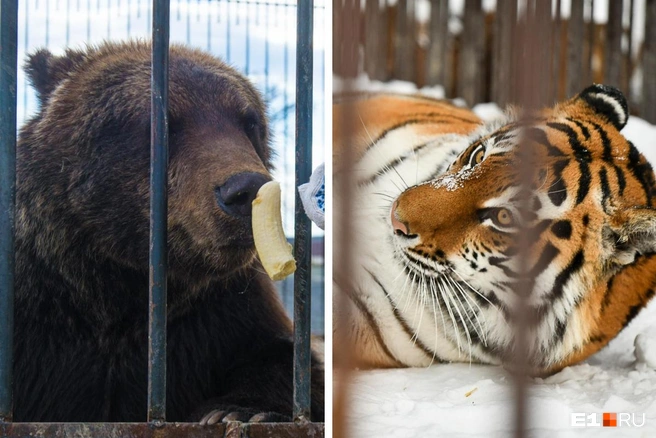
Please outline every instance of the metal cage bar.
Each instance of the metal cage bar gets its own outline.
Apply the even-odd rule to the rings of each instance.
[[[0,423],[12,420],[13,343],[14,309],[14,276],[15,258],[14,251],[16,160],[17,45],[18,0],[2,0],[0,4],[0,174]]]
[[[303,209],[300,197],[297,190],[295,208],[295,231],[294,252],[298,265],[294,278],[294,378],[293,413],[294,421],[310,421],[311,407],[311,361],[310,340],[311,318],[311,224]],[[313,0],[300,0],[297,5],[297,48],[296,71],[296,153],[295,186],[305,183],[310,179],[312,160],[312,118],[313,66]]]
[[[0,437],[13,437],[37,434],[47,436],[95,436],[113,434],[128,436],[173,436],[179,433],[188,436],[232,436],[255,437],[276,435],[282,437],[323,436],[324,423],[310,423],[310,285],[311,225],[297,196],[296,212],[295,249],[299,267],[295,280],[294,402],[293,410],[296,423],[264,424],[244,424],[236,422],[209,427],[191,423],[166,423],[166,305],[168,256],[167,245],[168,92],[169,24],[170,9],[169,0],[153,0],[153,10],[151,98],[150,265],[149,292],[148,423],[12,423],[13,311],[14,289],[14,227],[16,160],[16,103],[18,2],[14,0],[1,0],[0,25],[1,38],[0,61],[0,186]],[[296,150],[296,185],[306,182],[311,172],[313,65],[313,4],[312,0],[299,2],[298,11]]]
[[[153,0],[152,57],[151,82],[151,169],[150,192],[150,265],[149,348],[148,371],[148,421],[165,421],[166,413],[166,330],[168,249],[167,244],[167,178],[168,156],[168,79],[169,45],[169,15],[170,9],[169,0]]]

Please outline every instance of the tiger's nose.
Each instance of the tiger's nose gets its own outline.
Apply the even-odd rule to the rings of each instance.
[[[239,217],[247,217],[251,215],[252,207],[252,202],[255,198],[260,187],[270,180],[268,176],[263,174],[252,172],[245,172],[234,175],[227,179],[225,183],[219,187],[215,191],[219,206],[228,214]]]
[[[396,214],[397,201],[394,201],[391,210],[391,221],[393,229],[395,234],[400,235],[406,236],[409,234],[407,226],[402,222],[397,219]]]

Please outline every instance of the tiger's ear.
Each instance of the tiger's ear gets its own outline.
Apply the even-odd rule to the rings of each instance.
[[[632,262],[636,255],[645,253],[656,252],[656,210],[649,208],[634,208],[618,212],[613,219],[614,224],[611,225],[608,233],[605,233],[606,244],[613,246],[613,258],[620,264],[626,264]]]
[[[595,84],[588,87],[578,94],[576,98],[582,100],[593,110],[604,117],[615,126],[618,131],[622,129],[627,123],[629,115],[628,107],[626,99],[620,90],[611,86],[600,84]]]

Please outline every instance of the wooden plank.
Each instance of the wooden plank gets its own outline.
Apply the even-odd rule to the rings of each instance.
[[[552,33],[551,73],[552,81],[550,91],[550,96],[552,103],[560,100],[561,81],[562,51],[562,30],[561,7],[561,0],[556,0],[553,22]]]
[[[550,64],[549,58],[553,50],[552,39],[551,2],[536,0],[534,14],[534,25],[532,27],[539,37],[539,41],[536,45],[537,55],[540,65],[537,71],[536,82],[535,86],[537,93],[537,101],[540,106],[546,105],[550,100],[549,91],[551,87],[552,78],[549,69]]]
[[[629,20],[627,52],[625,59],[623,75],[623,88],[628,92],[630,88],[630,84],[631,78],[633,74],[633,39],[634,17],[634,0],[629,0]]]
[[[378,0],[370,0],[365,2],[364,23],[364,69],[370,79],[380,79],[380,65],[386,63],[384,45],[385,41],[381,38],[380,33],[382,25],[382,16],[380,12],[380,4]]]
[[[473,105],[482,101],[482,75],[481,73],[484,69],[484,19],[481,0],[465,0],[464,18],[463,16],[464,25],[463,34],[461,40],[461,44],[459,68],[459,81],[458,94],[466,101],[468,105]]]
[[[414,74],[415,58],[415,46],[414,27],[411,22],[414,22],[414,0],[399,0],[396,7],[396,14],[394,42],[394,69],[393,76],[398,79],[410,81],[414,82],[415,78]]]
[[[642,70],[643,70],[642,109],[641,114],[644,119],[651,123],[656,123],[656,82],[653,74],[656,70],[656,0],[646,0],[645,28],[644,51]]]
[[[448,19],[449,17],[448,4],[448,0],[433,0],[431,3],[431,12],[429,26],[429,40],[428,59],[426,65],[426,80],[429,85],[438,84],[445,85],[445,70],[450,67],[447,56]]]
[[[585,31],[586,35],[586,43],[584,47],[585,50],[583,71],[584,81],[584,86],[585,86],[594,82],[593,76],[594,76],[592,59],[593,60],[595,37],[594,8],[594,0],[586,0],[588,5],[588,13],[586,29]]]
[[[567,66],[567,84],[566,91],[567,97],[571,97],[581,91],[583,87],[581,71],[582,72],[583,63],[584,13],[584,0],[572,0],[571,5],[571,12],[567,32],[568,49]]]
[[[623,0],[614,0],[609,2],[608,15],[608,20],[606,30],[606,50],[604,76],[604,84],[611,85],[617,87],[622,87],[621,78],[622,56],[621,46],[622,28]]]

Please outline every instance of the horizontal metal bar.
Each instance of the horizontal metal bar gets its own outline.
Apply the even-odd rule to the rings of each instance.
[[[15,260],[14,249],[16,160],[17,46],[18,0],[2,0],[0,4],[0,422],[12,420],[13,345],[14,307],[14,274]]]
[[[150,269],[149,342],[148,379],[148,421],[165,421],[166,405],[166,324],[168,251],[167,240],[167,177],[168,155],[168,87],[169,47],[169,0],[153,0],[152,61],[151,84],[151,169],[150,192]]]
[[[297,190],[295,208],[295,229],[294,252],[298,267],[294,277],[294,380],[293,417],[295,421],[310,421],[311,407],[311,364],[310,341],[311,317],[311,223],[304,210]],[[309,181],[312,169],[312,129],[313,55],[313,0],[302,0],[298,2],[297,17],[296,99],[296,168],[295,183],[296,187]]]
[[[204,427],[197,423],[164,423],[158,426],[151,423],[6,423],[0,424],[0,438],[22,438],[32,436],[46,436],[50,438],[63,438],[73,436],[80,438],[90,437],[123,438],[221,438],[268,438],[272,437],[287,438],[303,438],[308,437],[323,438],[325,433],[325,425],[321,423],[308,423],[304,424],[286,423],[248,423],[233,422]]]

